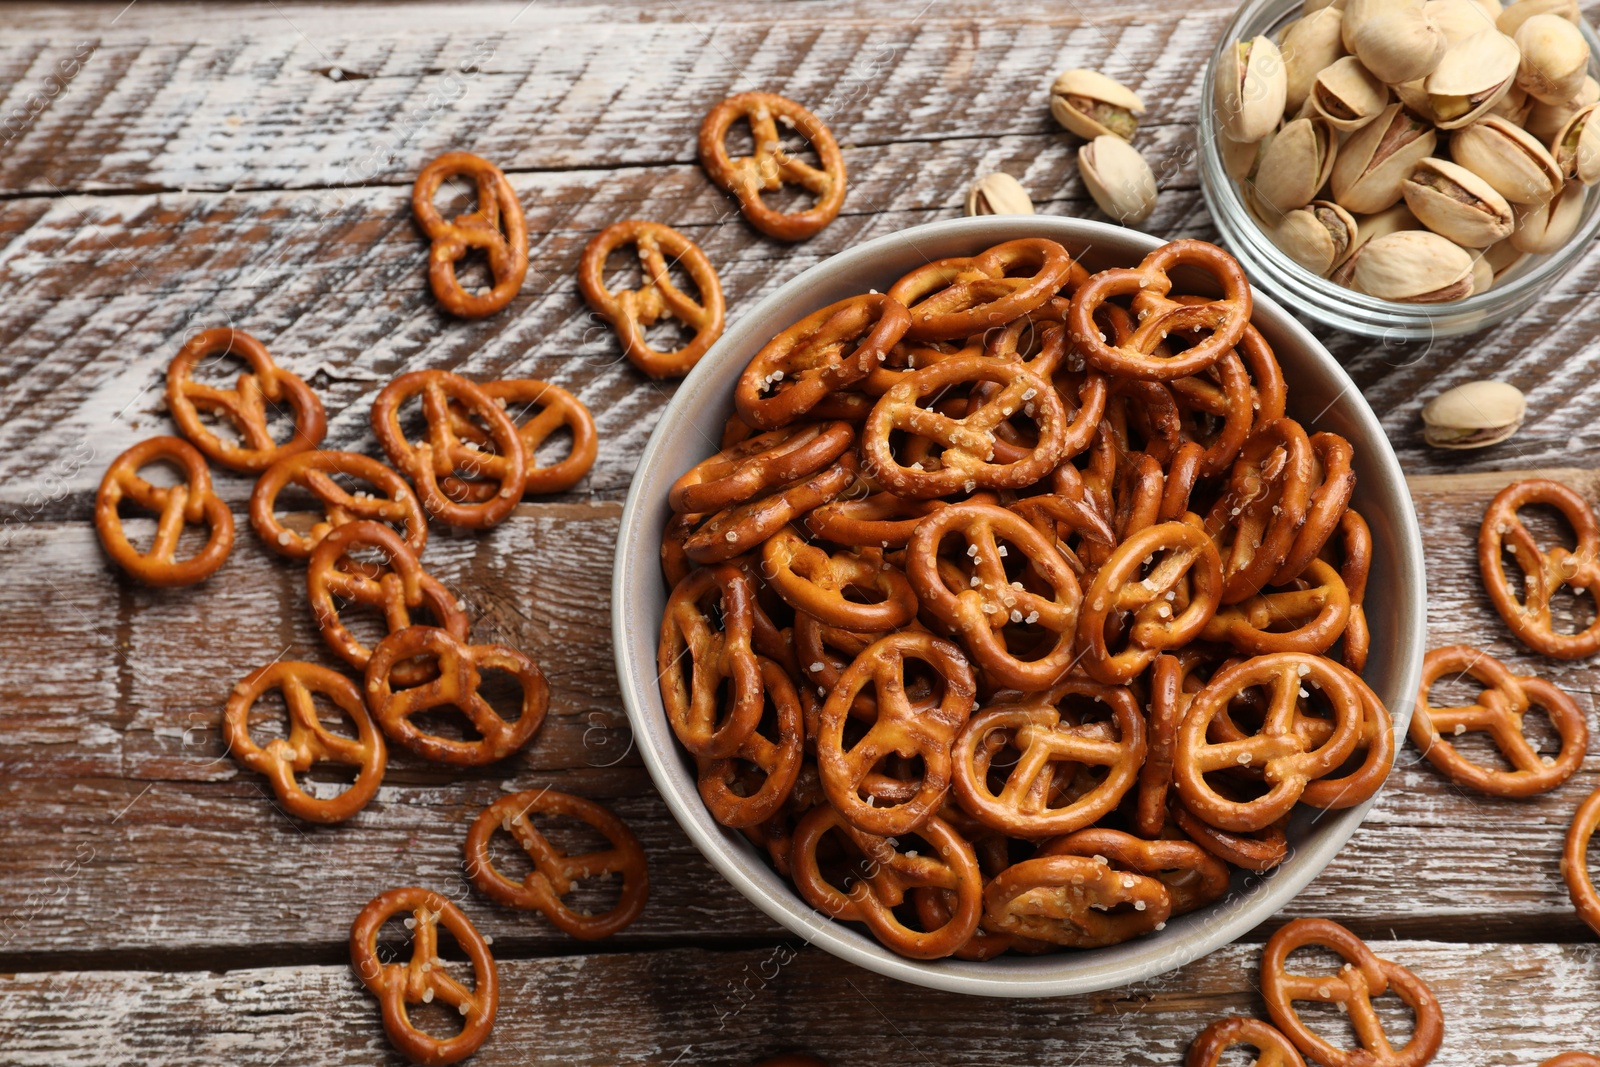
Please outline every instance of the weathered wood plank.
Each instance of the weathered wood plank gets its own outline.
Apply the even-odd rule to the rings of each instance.
[[[501,1001],[493,1033],[471,1062],[483,1065],[553,1062],[572,1065],[689,1064],[744,1067],[776,1052],[809,1050],[838,1067],[907,1062],[994,1067],[1032,1062],[1171,1066],[1206,1023],[1233,1014],[1265,1013],[1257,991],[1258,946],[1233,946],[1159,979],[1089,996],[1033,1001],[988,1000],[917,990],[839,963],[819,952],[787,942],[771,949],[726,954],[692,950],[500,962]],[[0,976],[0,1039],[16,1067],[82,1064],[98,1067],[216,1062],[262,1067],[281,1063],[400,1064],[385,1042],[375,1004],[344,965],[205,973],[73,972]],[[1424,978],[1441,1003],[1446,1033],[1435,1067],[1480,1067],[1484,1062],[1529,1067],[1560,1051],[1600,1047],[1600,1022],[1591,1007],[1600,976],[1600,954],[1593,945],[1454,945],[1388,940],[1374,947]],[[1338,1042],[1331,1014],[1313,1025]],[[1398,1003],[1388,1025],[1405,1026]]]
[[[382,884],[400,877],[460,886],[459,851],[466,824],[503,789],[548,785],[614,802],[640,833],[655,865],[655,899],[624,944],[660,943],[680,938],[772,937],[777,929],[727,887],[684,839],[629,748],[611,665],[607,588],[618,509],[601,505],[525,505],[515,520],[482,538],[435,536],[424,556],[430,569],[467,601],[479,638],[513,643],[540,661],[552,681],[552,713],[529,751],[499,767],[455,775],[397,753],[379,800],[349,826],[329,830],[293,825],[273,809],[256,778],[227,759],[216,726],[230,686],[249,669],[279,654],[328,662],[306,612],[300,568],[268,557],[243,526],[235,559],[199,589],[156,592],[125,585],[109,572],[85,524],[29,524],[0,556],[11,587],[0,617],[20,664],[43,665],[0,680],[0,775],[10,816],[0,828],[0,851],[13,859],[0,875],[0,899],[21,900],[0,918],[19,931],[0,951],[3,958],[122,958],[116,953],[334,952],[348,918]],[[1455,789],[1406,747],[1385,795],[1353,842],[1286,914],[1331,914],[1369,933],[1456,938],[1583,938],[1556,869],[1561,837],[1579,798],[1600,784],[1600,761],[1553,794],[1520,802],[1490,800]],[[1593,715],[1594,664],[1551,664],[1517,652],[1481,592],[1471,548],[1482,506],[1505,479],[1470,476],[1418,480],[1416,496],[1428,550],[1432,645],[1469,640],[1564,687]],[[500,912],[487,922],[495,937],[521,949],[570,952],[574,945],[535,920]],[[316,879],[315,899],[286,904],[286,889]],[[1555,471],[1593,490],[1591,476]]]

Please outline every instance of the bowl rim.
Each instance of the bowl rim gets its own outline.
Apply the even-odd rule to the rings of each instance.
[[[772,894],[757,882],[757,868],[777,878],[751,845],[740,850],[726,829],[712,821],[696,789],[675,789],[667,760],[683,760],[676,748],[663,751],[649,743],[650,717],[661,717],[654,659],[643,669],[627,654],[637,627],[630,626],[645,581],[659,584],[658,531],[639,531],[645,491],[661,495],[664,487],[643,476],[658,464],[670,428],[710,402],[718,412],[727,407],[727,395],[705,396],[720,363],[769,322],[800,317],[786,308],[805,301],[807,291],[833,274],[872,260],[893,247],[920,241],[967,244],[975,250],[1021,235],[1050,237],[1083,249],[1099,240],[1151,249],[1167,242],[1154,236],[1095,221],[1057,216],[1023,215],[951,219],[921,224],[865,241],[813,265],[756,303],[709,349],[664,408],[637,465],[619,525],[611,593],[613,651],[624,708],[650,778],[688,838],[717,871],[762,912],[809,944],[864,968],[917,986],[981,996],[1028,997],[1073,995],[1113,988],[1168,972],[1238,939],[1277,912],[1323,871],[1358,827],[1380,793],[1357,806],[1331,813],[1338,821],[1272,873],[1234,882],[1235,905],[1207,918],[1199,935],[1162,947],[1159,936],[1135,939],[1133,952],[1106,960],[1108,949],[1019,958],[1017,967],[951,959],[921,961],[904,958],[814,908],[793,891]],[[1390,516],[1402,551],[1397,668],[1401,705],[1391,707],[1397,741],[1403,741],[1420,674],[1425,634],[1426,595],[1420,530],[1412,507]],[[1331,405],[1350,397],[1350,414],[1368,440],[1382,443],[1373,456],[1386,482],[1405,487],[1403,471],[1379,421],[1341,365],[1298,320],[1255,286],[1255,313],[1274,320],[1275,332],[1287,332],[1342,388]],[[660,622],[650,620],[651,648]]]

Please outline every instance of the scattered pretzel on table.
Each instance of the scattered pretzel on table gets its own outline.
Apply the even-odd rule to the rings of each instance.
[[[842,154],[829,129],[816,115],[793,101],[773,93],[747,92],[732,96],[716,104],[704,119],[698,135],[698,155],[704,169],[714,183],[737,197],[746,219],[760,232],[781,240],[798,241],[812,236],[837,217],[845,197],[846,175]],[[764,203],[762,193],[775,193],[788,183],[800,185],[816,197],[816,204],[802,211],[785,214]],[[780,145],[779,123],[804,137],[816,153],[821,167],[814,167],[789,153]],[[725,140],[732,125],[742,118],[748,122],[754,146],[752,156],[735,158],[729,156]]]
[[[1567,834],[1561,864],[1562,873],[1572,901],[1580,917],[1596,934],[1600,936],[1600,897],[1590,875],[1588,865],[1588,847],[1600,824],[1600,790],[1596,790],[1578,808]]]
[[[1270,1025],[1254,1018],[1237,1017],[1215,1021],[1199,1034],[1190,1046],[1185,1061],[1185,1067],[1218,1067],[1229,1049],[1241,1045],[1247,1045],[1257,1050],[1256,1067],[1305,1067],[1304,1059],[1287,1037]]]
[[[1584,712],[1568,694],[1541,678],[1515,675],[1496,658],[1469,646],[1452,646],[1429,651],[1424,659],[1418,700],[1409,729],[1410,739],[1426,759],[1453,781],[1495,796],[1524,797],[1553,790],[1579,769],[1587,749],[1588,731]],[[1471,705],[1442,709],[1429,702],[1429,692],[1440,679],[1449,674],[1466,675],[1486,686]],[[1508,770],[1483,766],[1462,756],[1449,740],[1469,732],[1485,732],[1512,767]],[[1542,707],[1561,739],[1558,755],[1540,757],[1526,738],[1522,720],[1531,707]]]
[[[815,908],[865,928],[896,953],[969,959],[1108,945],[1161,928],[1167,918],[1213,901],[1226,886],[1228,865],[1267,872],[1290,855],[1289,816],[1297,806],[1344,809],[1370,800],[1394,763],[1393,719],[1358,674],[1371,642],[1360,607],[1371,562],[1371,535],[1351,504],[1355,486],[1350,443],[1285,417],[1287,389],[1268,342],[1249,323],[1249,289],[1227,253],[1192,241],[1165,247],[1113,286],[1052,240],[1026,239],[918,268],[880,292],[848,298],[776,329],[739,376],[720,450],[673,483],[660,552],[670,591],[658,653],[664,711],[679,741],[695,759],[702,798],[716,820],[747,835]],[[1220,297],[1176,293],[1161,271],[1203,265]],[[1096,360],[1071,329],[1085,306],[1105,349]],[[1138,313],[1169,328],[1139,335]]]
[[[1600,610],[1600,523],[1592,507],[1577,491],[1557,481],[1529,479],[1512,483],[1496,495],[1487,508],[1479,533],[1478,563],[1486,591],[1499,614],[1516,637],[1535,652],[1561,659],[1581,659],[1600,651],[1600,611],[1586,628],[1575,634],[1557,633],[1550,602],[1563,585],[1577,595],[1587,595]],[[1575,532],[1576,546],[1543,548],[1518,517],[1520,508],[1537,504],[1549,505],[1562,514]],[[1502,556],[1509,550],[1524,578],[1519,586],[1506,572]]]
[[[309,559],[317,544],[332,530],[348,522],[362,520],[396,524],[403,527],[405,540],[412,552],[420,555],[427,543],[427,515],[417,497],[399,473],[367,455],[343,451],[311,451],[284,457],[267,468],[257,480],[249,502],[250,522],[263,542],[273,553],[293,559]],[[277,500],[290,484],[308,492],[322,504],[323,516],[304,534],[284,526],[277,517]],[[352,478],[372,488],[350,491],[341,486],[335,477]]]
[[[336,823],[352,817],[372,799],[381,783],[387,762],[387,750],[356,685],[340,673],[318,665],[280,660],[254,671],[232,689],[224,711],[223,730],[229,754],[245,766],[267,777],[286,813],[316,823]],[[249,735],[249,715],[262,694],[273,688],[281,690],[289,719],[287,734],[259,747]],[[320,798],[304,792],[294,777],[321,763],[337,763],[357,768],[354,783],[333,798]],[[356,726],[354,739],[329,730],[320,719],[313,700],[317,694],[329,699]]]
[[[627,220],[607,226],[586,244],[578,271],[580,291],[588,305],[612,326],[628,359],[652,378],[685,376],[724,331],[725,302],[718,275],[699,246],[680,232],[664,224],[640,220]],[[612,292],[605,284],[607,260],[614,251],[631,246],[636,249],[643,279],[640,289]],[[692,338],[681,348],[663,352],[649,345],[644,331],[670,316],[695,331]],[[679,266],[699,290],[697,300],[676,287],[668,268]]]
[[[422,888],[406,887],[388,890],[372,900],[353,921],[349,941],[351,965],[363,985],[379,999],[385,1032],[396,1049],[416,1064],[445,1065],[459,1062],[478,1050],[491,1031],[499,1003],[497,967],[484,938],[460,909],[440,894]],[[419,1028],[408,1019],[407,1006],[437,1001],[456,1009],[463,1020],[461,1031],[448,1039],[435,1038]],[[377,941],[385,922],[408,911],[412,956],[407,962],[382,962]],[[438,954],[438,929],[442,924],[471,962],[475,981],[470,989],[452,977]]]
[[[428,163],[418,175],[413,190],[412,205],[417,224],[430,241],[429,281],[437,300],[451,315],[479,319],[504,309],[519,292],[528,268],[528,241],[523,212],[511,183],[497,166],[477,155],[458,151],[444,154]],[[433,202],[441,185],[455,177],[469,178],[476,186],[476,209],[445,220]],[[473,248],[486,254],[494,285],[486,292],[468,293],[457,276],[457,265]]]
[[[103,548],[116,564],[136,580],[151,586],[182,586],[202,582],[224,564],[234,542],[234,521],[229,507],[214,493],[206,461],[194,447],[178,437],[160,436],[137,443],[115,459],[104,474],[97,493],[93,520]],[[127,537],[119,507],[124,499],[158,515],[154,544],[145,553],[136,549]],[[141,468],[163,461],[179,469],[185,481],[173,486],[156,486],[139,475]],[[186,525],[203,525],[209,529],[204,545],[188,558],[178,558],[179,541]]]
[[[260,472],[282,458],[318,447],[326,432],[326,413],[316,394],[301,378],[277,366],[262,343],[244,332],[224,327],[204,331],[189,338],[169,367],[165,395],[169,413],[185,437],[212,461],[231,470],[249,473]],[[204,385],[192,379],[193,372],[202,362],[231,356],[244,361],[251,369],[240,375],[235,389],[230,390]],[[293,411],[294,428],[289,440],[280,445],[271,438],[266,403],[287,403]],[[242,443],[225,442],[203,424],[199,414],[202,409],[227,418],[237,430]]]
[[[505,409],[516,426],[525,454],[526,473],[523,494],[545,494],[565,491],[577,484],[592,467],[598,453],[598,439],[594,420],[587,407],[570,392],[553,384],[535,379],[507,379],[480,383],[480,389]],[[484,450],[493,446],[492,438],[456,404],[452,404],[453,428],[458,436]],[[452,477],[443,482],[446,493],[457,499],[481,502],[494,492],[491,486],[483,482],[463,482]],[[561,428],[568,429],[572,440],[566,456],[549,466],[538,466],[536,453]]]

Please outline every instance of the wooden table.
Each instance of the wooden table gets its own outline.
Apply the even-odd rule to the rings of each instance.
[[[640,0],[630,3],[183,6],[120,2],[77,6],[15,3],[0,9],[0,141],[0,574],[0,725],[0,1061],[9,1064],[366,1064],[392,1061],[375,1009],[345,964],[350,919],[382,887],[419,883],[456,895],[494,941],[506,994],[493,1036],[473,1063],[745,1064],[778,1050],[810,1049],[838,1064],[1177,1064],[1190,1037],[1214,1017],[1263,1010],[1255,990],[1259,943],[1274,925],[1164,978],[1090,997],[1005,1003],[929,993],[879,978],[799,945],[727,887],[679,832],[631,749],[612,670],[606,593],[622,497],[673,384],[645,381],[582,307],[573,278],[581,247],[599,227],[626,216],[663,219],[691,234],[720,269],[733,317],[800,270],[866,238],[958,213],[969,180],[999,168],[1021,177],[1043,213],[1093,215],[1074,165],[1076,144],[1049,119],[1045,93],[1054,71],[1094,66],[1132,84],[1151,108],[1138,140],[1164,177],[1151,233],[1213,237],[1191,160],[1202,68],[1232,5],[1070,0],[789,3]],[[310,624],[299,567],[267,555],[243,526],[232,560],[202,588],[155,593],[118,580],[88,524],[95,486],[110,459],[136,439],[171,431],[161,403],[162,371],[187,333],[216,324],[247,329],[318,390],[330,410],[329,446],[373,451],[366,410],[380,384],[410,368],[445,367],[481,378],[536,375],[574,390],[597,416],[600,461],[573,493],[531,504],[486,537],[433,536],[426,564],[468,603],[476,635],[527,649],[551,678],[552,713],[536,743],[506,764],[458,775],[397,755],[376,801],[349,825],[320,829],[280,815],[258,777],[227,759],[217,732],[221,705],[236,679],[277,655],[330,662]],[[1335,917],[1426,978],[1448,1017],[1440,1064],[1534,1064],[1561,1049],[1600,1047],[1600,947],[1570,909],[1556,863],[1571,811],[1600,781],[1600,757],[1552,795],[1500,802],[1452,788],[1407,746],[1379,804],[1337,861],[1283,913]],[[1385,424],[1408,472],[1427,544],[1431,643],[1475,642],[1573,692],[1593,720],[1594,664],[1541,662],[1516,647],[1481,593],[1471,550],[1484,502],[1517,471],[1546,469],[1596,495],[1600,254],[1592,252],[1516,322],[1456,341],[1399,347],[1325,334]],[[651,857],[652,898],[643,918],[613,941],[587,946],[472,894],[459,869],[464,827],[494,797],[538,784],[608,802],[636,828]],[[843,145],[852,183],[843,216],[814,239],[791,248],[754,234],[695,165],[694,134],[711,101],[753,87],[783,92],[822,113]],[[505,167],[527,210],[534,269],[509,311],[477,323],[437,311],[407,203],[420,163],[449,148],[477,151]],[[1417,408],[1442,388],[1484,376],[1508,379],[1529,393],[1528,425],[1509,445],[1452,456],[1421,445]],[[251,480],[219,474],[218,487],[241,519]]]

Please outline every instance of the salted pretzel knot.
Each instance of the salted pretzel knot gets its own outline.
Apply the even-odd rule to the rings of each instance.
[[[714,106],[704,119],[698,135],[698,154],[702,165],[713,182],[738,198],[745,217],[758,230],[779,240],[796,241],[815,235],[838,215],[846,192],[846,171],[842,155],[831,132],[818,117],[798,103],[773,93],[747,92],[728,97]],[[812,208],[792,213],[781,212],[765,204],[761,194],[779,191],[785,183],[798,184],[818,198]],[[800,133],[815,150],[821,167],[814,167],[789,153],[781,146],[777,123]],[[730,158],[725,143],[730,126],[742,117],[748,121],[754,146],[753,156]]]
[[[277,365],[259,340],[243,332],[223,327],[206,330],[188,339],[168,368],[165,399],[170,414],[184,436],[212,461],[231,470],[249,473],[260,472],[284,457],[316,448],[326,434],[325,410],[314,392],[302,379]],[[227,356],[238,357],[251,368],[240,376],[232,391],[193,381],[192,372],[201,362]],[[287,403],[293,411],[294,428],[289,440],[279,445],[271,436],[266,403]],[[202,423],[199,412],[203,410],[225,417],[240,435],[241,443],[225,442]]]
[[[554,493],[570,489],[588,472],[597,457],[598,441],[593,417],[584,404],[564,388],[536,379],[509,379],[479,383],[479,388],[507,412],[517,429],[525,456],[526,475],[523,493]],[[480,503],[495,496],[498,486],[491,482],[458,478],[452,475],[440,482],[446,494],[453,500]],[[464,407],[453,401],[450,405],[453,429],[460,440],[476,445],[481,450],[493,450],[493,436],[472,419]],[[541,446],[562,427],[570,431],[572,440],[566,457],[548,466],[538,466],[537,454]]]
[[[481,812],[469,829],[465,847],[465,866],[469,878],[483,894],[506,906],[539,911],[569,935],[589,941],[610,936],[629,925],[642,911],[649,893],[645,855],[636,836],[615,814],[596,802],[547,789],[522,791],[496,800]],[[608,840],[608,849],[570,854],[556,847],[532,824],[530,813],[569,817],[584,823]],[[561,900],[582,881],[620,876],[622,886],[617,904],[599,915],[576,910]],[[498,829],[510,833],[532,861],[532,870],[518,882],[495,868],[490,851],[491,838]]]
[[[431,161],[420,172],[413,188],[412,207],[417,223],[432,243],[429,256],[429,280],[436,297],[445,310],[460,317],[477,318],[488,316],[506,307],[520,289],[528,269],[528,242],[524,216],[515,192],[503,172],[488,160],[467,152],[449,152]],[[446,221],[433,203],[437,191],[447,178],[465,177],[476,183],[476,209]],[[472,248],[484,252],[495,284],[488,292],[468,293],[457,278],[456,265]]]
[[[1550,602],[1562,585],[1587,596],[1600,609],[1600,521],[1585,497],[1563,483],[1542,479],[1528,479],[1511,484],[1497,494],[1488,507],[1479,533],[1478,562],[1484,584],[1493,605],[1514,634],[1528,647],[1541,654],[1564,659],[1585,658],[1600,650],[1600,613],[1584,630],[1575,634],[1556,633]],[[1547,504],[1558,510],[1572,527],[1577,541],[1572,549],[1560,545],[1544,550],[1519,518],[1518,510],[1531,504]],[[1524,576],[1521,596],[1505,571],[1501,555],[1509,548]]]
[[[1063,245],[1045,238],[1031,238],[1004,242],[974,256],[942,259],[917,268],[898,279],[888,291],[888,296],[909,308],[911,321],[905,336],[911,341],[960,340],[1007,324],[1041,310],[1062,288],[1076,285],[1088,276]],[[1042,377],[1049,377],[1050,367],[1029,368]]]
[[[910,325],[910,313],[897,300],[882,294],[863,294],[831,304],[801,319],[766,343],[751,360],[735,385],[734,400],[739,415],[753,427],[770,430],[789,423],[811,411],[833,393],[856,384],[877,368]]]
[[[360,519],[403,526],[405,541],[413,553],[420,555],[427,543],[427,515],[417,497],[399,473],[369,456],[352,452],[319,450],[291,455],[277,461],[258,478],[249,501],[249,520],[264,544],[274,553],[293,559],[306,559],[330,530]],[[285,527],[277,517],[277,498],[290,484],[308,492],[323,505],[323,516],[304,533]],[[346,490],[335,477],[348,477],[366,484],[370,489]]]
[[[497,968],[483,936],[457,907],[441,895],[422,888],[407,887],[388,890],[369,902],[352,924],[349,943],[352,968],[365,987],[379,998],[385,1031],[394,1047],[415,1064],[446,1065],[465,1059],[481,1046],[492,1028],[498,1005]],[[461,1031],[449,1039],[434,1038],[414,1025],[407,1016],[407,1005],[437,1002],[456,1009],[464,1020]],[[406,962],[383,963],[376,942],[386,921],[410,910],[412,957]],[[471,962],[475,981],[470,989],[451,977],[438,953],[438,927],[442,924]]]
[[[1596,790],[1580,806],[1575,814],[1566,838],[1561,867],[1572,900],[1579,916],[1591,929],[1600,935],[1600,897],[1589,873],[1587,852],[1590,841],[1600,826],[1600,790]]]
[[[230,509],[212,490],[209,470],[202,455],[180,437],[162,436],[139,442],[113,460],[102,479],[96,497],[94,520],[101,544],[114,562],[131,576],[145,584],[160,587],[190,585],[204,580],[222,566],[233,546],[234,524]],[[118,507],[124,499],[159,515],[153,545],[141,554],[128,539]],[[139,476],[140,468],[164,460],[182,471],[185,481],[173,486],[156,486]],[[178,559],[179,540],[185,526],[203,524],[210,529],[205,545],[192,556]]]
[[[1583,711],[1567,693],[1538,677],[1515,675],[1493,656],[1468,646],[1451,646],[1430,651],[1424,659],[1418,701],[1409,729],[1410,740],[1430,762],[1452,780],[1491,795],[1523,797],[1553,790],[1579,769],[1587,748],[1588,730]],[[1442,708],[1430,704],[1429,692],[1440,678],[1452,674],[1466,674],[1486,686],[1470,706]],[[1486,732],[1513,769],[1508,771],[1475,763],[1458,752],[1449,739],[1470,732]],[[1541,757],[1525,737],[1523,720],[1531,705],[1543,707],[1560,739],[1560,752],[1554,757]]]
[[[1112,269],[1094,274],[1073,294],[1067,320],[1068,331],[1089,364],[1109,374],[1153,381],[1168,381],[1205,371],[1239,344],[1254,309],[1250,287],[1238,262],[1217,246],[1196,239],[1170,242],[1149,253],[1136,268]],[[1139,324],[1127,341],[1114,345],[1108,342],[1095,321],[1095,313],[1113,297],[1131,296]],[[1166,299],[1174,284],[1168,272],[1183,265],[1204,271],[1221,291],[1221,297],[1201,304],[1187,304]],[[1203,339],[1171,356],[1156,353],[1170,334],[1194,330],[1211,332]]]
[[[441,628],[414,625],[386,636],[373,651],[365,672],[366,698],[374,716],[390,740],[427,759],[458,766],[475,766],[495,762],[518,750],[532,738],[542,724],[548,707],[548,685],[538,665],[517,650],[501,645],[468,645]],[[510,722],[499,714],[480,693],[482,670],[497,669],[512,675],[521,691],[519,716]],[[454,707],[464,714],[479,737],[474,740],[461,740],[430,733],[412,721],[411,717],[441,707]],[[393,686],[394,668],[423,655],[437,660],[437,676],[424,684],[397,690]]]
[[[1272,935],[1264,950],[1261,965],[1261,988],[1274,1024],[1303,1053],[1325,1067],[1422,1067],[1434,1057],[1443,1039],[1443,1016],[1438,1002],[1426,984],[1404,966],[1377,957],[1365,943],[1344,927],[1325,919],[1302,919],[1291,921]],[[1312,1001],[1340,1005],[1348,1017],[1361,1049],[1353,1051],[1337,1048],[1306,1026],[1293,1006],[1294,1001]],[[1399,1051],[1391,1047],[1370,998],[1392,991],[1412,1010],[1415,1020],[1409,1041]],[[1296,949],[1311,945],[1328,948],[1346,960],[1345,966],[1333,975],[1304,976],[1287,971],[1287,959]]]
[[[1170,895],[1165,885],[1155,878],[1114,869],[1102,859],[1065,854],[1030,858],[1004,869],[985,886],[985,927],[1067,947],[1092,948],[1121,943],[1164,925],[1172,911]]]
[[[706,758],[726,758],[734,756],[757,725],[763,711],[763,687],[760,668],[753,646],[755,588],[749,576],[733,563],[690,571],[674,588],[663,613],[658,646],[658,676],[664,711],[677,739],[691,754]],[[718,700],[724,681],[728,689],[726,701]]]
[[[224,711],[223,732],[231,757],[268,778],[281,805],[290,815],[317,823],[335,823],[352,817],[372,798],[381,782],[387,762],[386,747],[365,706],[359,688],[344,675],[324,667],[303,662],[277,661],[254,671],[232,688]],[[282,692],[290,723],[286,734],[259,747],[249,735],[249,716],[260,695],[275,687]],[[356,779],[347,789],[332,798],[315,797],[305,792],[293,777],[320,763],[336,763],[356,768]],[[354,739],[331,731],[322,723],[314,704],[314,695],[324,696],[343,712],[357,729]]]
[[[685,235],[665,224],[634,219],[611,224],[597,234],[586,244],[578,270],[579,289],[591,308],[613,326],[627,358],[652,378],[685,376],[724,331],[725,300],[716,271],[701,249]],[[635,247],[642,274],[641,288],[612,292],[605,284],[607,259],[615,250],[630,246]],[[645,336],[647,328],[671,316],[694,331],[692,338],[682,347],[668,352],[651,347]],[[699,292],[696,300],[674,285],[670,272],[673,265],[683,269]]]
[[[1255,1067],[1306,1067],[1303,1058],[1286,1036],[1270,1025],[1254,1018],[1234,1017],[1213,1022],[1198,1035],[1190,1046],[1185,1061],[1185,1067],[1219,1067],[1227,1050],[1240,1045],[1248,1045],[1256,1050]]]

